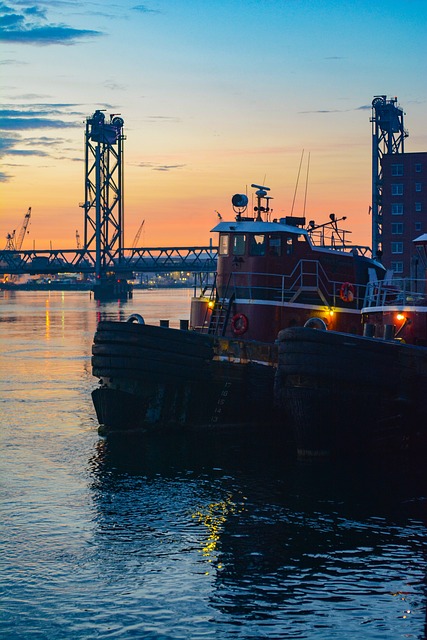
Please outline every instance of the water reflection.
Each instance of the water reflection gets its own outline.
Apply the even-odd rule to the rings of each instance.
[[[314,637],[329,638],[345,628],[351,637],[364,630],[363,638],[377,637],[380,632],[387,638],[399,637],[416,622],[420,631],[425,622],[425,524],[427,485],[422,467],[399,460],[384,462],[372,461],[357,469],[330,463],[300,464],[264,442],[212,437],[168,440],[142,439],[135,435],[132,440],[100,441],[91,463],[94,501],[98,510],[98,523],[108,549],[119,530],[131,553],[139,557],[143,569],[148,554],[155,564],[173,558],[179,565],[185,554],[186,579],[198,590],[197,574],[212,582],[208,602],[215,612],[216,624],[229,632],[236,624],[245,625],[248,635],[264,633],[276,637]]]
[[[423,465],[398,460],[387,463],[374,461],[361,467],[299,464],[287,450],[256,439],[221,437],[158,440],[130,439],[106,442],[98,439],[90,392],[97,384],[91,375],[90,356],[97,311],[115,318],[138,311],[150,323],[166,317],[177,327],[189,306],[186,291],[174,297],[144,292],[124,308],[113,303],[97,308],[85,293],[27,293],[1,297],[0,321],[4,323],[1,357],[2,377],[2,532],[4,601],[0,625],[2,637],[79,638],[224,638],[228,639],[293,638],[422,638],[425,625],[426,480]],[[46,340],[46,308],[49,312],[49,336]]]

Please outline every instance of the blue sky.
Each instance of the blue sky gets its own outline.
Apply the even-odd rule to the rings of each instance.
[[[369,241],[370,221],[365,218],[370,201],[370,105],[374,95],[397,96],[407,115],[405,123],[410,133],[406,151],[427,151],[426,116],[427,2],[416,0],[364,2],[318,0],[206,1],[99,2],[14,0],[0,3],[0,72],[2,77],[0,203],[0,234],[5,235],[20,222],[29,205],[34,209],[31,233],[40,248],[53,238],[57,245],[73,244],[75,228],[82,228],[83,156],[85,118],[98,108],[123,115],[126,135],[126,216],[129,245],[141,221],[146,218],[144,244],[175,244],[174,239],[188,238],[188,243],[207,243],[215,209],[228,213],[229,196],[254,181],[266,180],[275,196],[275,205],[281,212],[290,209],[301,152],[310,153],[309,216],[317,218],[332,211],[349,216],[357,240]]]

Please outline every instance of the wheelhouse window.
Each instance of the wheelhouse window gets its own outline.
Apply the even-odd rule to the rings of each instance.
[[[263,234],[255,234],[250,236],[249,254],[252,256],[261,256],[265,255],[266,251],[266,236]]]
[[[269,239],[269,255],[275,256],[279,256],[280,258],[282,251],[282,246],[281,237],[279,236],[270,236]]]
[[[228,255],[229,251],[229,234],[220,234],[219,243],[219,255]]]
[[[232,240],[232,254],[237,256],[244,255],[246,251],[246,235],[242,234],[235,234]]]

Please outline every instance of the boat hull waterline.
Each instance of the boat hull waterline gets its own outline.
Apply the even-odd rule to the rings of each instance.
[[[425,390],[427,386],[427,349],[395,341],[296,327],[280,331],[278,365],[275,382],[275,397],[293,431],[299,456],[320,456],[346,453],[355,454],[415,449],[427,442],[427,430],[423,413]]]
[[[187,431],[242,427],[249,429],[256,424],[268,429],[281,423],[280,417],[274,405],[274,363],[277,359],[277,348],[273,345],[220,339],[194,332],[142,324],[102,321],[98,326],[94,341],[92,361],[93,372],[100,380],[100,387],[93,391],[92,395],[102,436],[114,431],[137,430],[148,432],[171,431]]]

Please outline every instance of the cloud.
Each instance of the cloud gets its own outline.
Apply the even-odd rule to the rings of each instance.
[[[34,156],[39,157],[54,157],[60,160],[57,156],[59,149],[64,155],[64,144],[73,146],[73,141],[60,136],[52,135],[37,135],[38,131],[48,129],[57,131],[75,129],[83,126],[83,118],[81,113],[75,110],[76,105],[67,103],[42,104],[24,104],[12,106],[6,103],[0,111],[0,157],[7,156],[19,156],[23,158]],[[73,156],[76,152],[75,148],[70,150]],[[34,135],[28,135],[28,132],[34,132]]]
[[[6,133],[3,133],[0,137],[0,157],[8,154],[9,150],[13,149],[21,140],[21,136],[19,134],[15,135]]]
[[[28,117],[30,118],[9,117],[0,117],[0,129],[7,130],[27,130],[47,128],[74,128],[83,126],[79,123],[65,122],[62,120],[58,120],[46,118]]]
[[[32,149],[34,150],[28,149],[27,150],[21,149],[12,149],[8,151],[8,155],[30,156],[46,157],[50,157],[48,156],[51,155],[46,152],[38,150]]]
[[[141,4],[133,7],[131,8],[135,11],[146,14],[151,13],[160,13],[160,11],[152,9],[151,9],[145,5]]]
[[[35,104],[31,109],[27,108],[19,109],[0,109],[0,118],[6,118],[10,117],[14,118],[19,117],[27,117],[45,116],[47,112],[45,109],[38,109]],[[61,114],[63,112],[58,109],[49,109],[49,115]]]
[[[153,115],[145,117],[145,121],[152,122],[181,122],[181,118],[170,116]]]
[[[339,109],[329,110],[325,109],[321,110],[320,109],[318,110],[313,110],[301,111],[298,113],[303,114],[312,114],[316,113],[321,114],[334,113],[338,113],[347,111],[349,110],[337,110]]]
[[[0,130],[8,131],[34,130],[51,128],[56,129],[65,129],[81,127],[84,116],[81,111],[74,108],[78,105],[70,103],[48,103],[30,104],[15,105],[5,104],[0,111]]]
[[[104,86],[108,89],[115,91],[124,91],[127,89],[127,85],[114,82],[110,81],[106,81],[105,83],[104,81]]]
[[[25,65],[29,63],[21,61],[20,60],[12,59],[3,59],[5,60],[0,60],[0,65],[3,66],[21,65]]]
[[[26,137],[25,140],[25,144],[29,146],[33,146],[35,145],[42,146],[47,148],[58,147],[62,146],[65,143],[70,141],[63,138],[53,138],[45,136],[41,136],[36,138],[32,138]]]
[[[11,175],[6,173],[7,172],[0,171],[0,182],[8,182],[12,177]]]
[[[345,113],[353,111],[364,110],[371,110],[372,106],[370,105],[361,105],[363,106],[356,107],[349,109],[325,109],[313,110],[301,111],[298,113],[303,114],[312,114],[316,113],[318,114],[341,113]]]
[[[143,162],[138,164],[139,167],[144,168],[150,169],[154,171],[163,171],[165,172],[183,168],[187,165],[183,164],[165,165],[151,163],[147,162]]]
[[[153,166],[153,170],[158,171],[169,171],[177,169],[180,169],[186,166],[185,164],[177,164],[175,165],[161,165],[154,167]]]
[[[71,45],[82,39],[97,37],[103,35],[102,32],[84,29],[79,29],[63,24],[54,24],[47,21],[46,14],[46,10],[36,6],[32,6],[21,8],[18,3],[13,6],[0,3],[0,41],[12,43],[28,44],[33,45],[50,45],[54,44]]]

